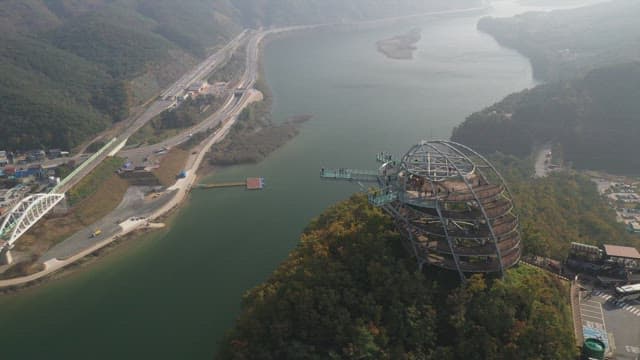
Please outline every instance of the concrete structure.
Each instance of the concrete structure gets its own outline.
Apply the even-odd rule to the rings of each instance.
[[[3,254],[8,263],[11,259],[9,252],[19,237],[21,236],[32,226],[64,199],[64,195],[60,194],[35,194],[27,197],[21,200],[6,216],[0,227],[0,238],[4,239],[0,249],[0,254]]]
[[[383,153],[378,155],[378,160],[384,164],[376,171],[358,171],[344,168],[335,170],[322,169],[321,174],[323,178],[376,182],[379,188],[369,192],[369,201],[372,205],[381,207],[395,219],[398,228],[405,236],[409,250],[415,255],[420,267],[426,264],[457,271],[461,278],[465,279],[464,273],[482,272],[487,273],[497,272],[503,275],[506,269],[518,263],[521,255],[521,249],[518,217],[514,214],[511,196],[501,176],[485,158],[464,145],[442,140],[438,141],[423,141],[413,147],[398,161]]]

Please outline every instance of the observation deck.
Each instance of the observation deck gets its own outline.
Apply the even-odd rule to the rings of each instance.
[[[518,216],[513,213],[514,208],[510,193],[500,174],[483,156],[464,145],[448,141],[433,141],[423,141],[413,146],[398,163],[389,153],[381,152],[376,155],[377,162],[382,163],[378,170],[358,170],[346,168],[321,170],[321,178],[372,183],[373,189],[367,189],[370,204],[381,208],[394,217],[401,233],[405,235],[408,246],[415,255],[420,266],[424,264],[458,271],[462,280],[468,272],[499,273],[503,275],[505,270],[520,261],[521,245]]]

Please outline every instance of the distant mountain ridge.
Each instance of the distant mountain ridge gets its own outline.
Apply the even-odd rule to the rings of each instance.
[[[350,0],[193,0],[185,1],[163,0],[5,0],[0,3],[0,70],[3,75],[0,79],[0,147],[11,150],[38,147],[73,147],[93,134],[126,117],[131,106],[144,100],[176,78],[212,49],[226,41],[246,27],[273,26],[292,24],[348,21],[478,5],[480,0]]]
[[[566,80],[586,75],[590,71],[600,67],[633,61],[640,61],[640,48],[638,40],[640,36],[640,2],[633,0],[612,0],[595,5],[575,9],[546,12],[532,12],[507,18],[493,18],[489,17],[481,19],[478,25],[479,29],[492,35],[503,45],[516,49],[531,59],[535,77],[544,81]]]
[[[640,159],[636,156],[640,129],[640,50],[639,42],[640,36],[640,2],[633,0],[615,0],[587,7],[568,10],[528,13],[507,18],[482,18],[477,27],[491,34],[502,44],[514,48],[530,58],[535,76],[551,83],[510,95],[498,103],[471,115],[453,131],[452,139],[469,145],[485,153],[498,152],[520,156],[528,156],[537,144],[551,142],[560,146],[565,159],[578,168],[603,170],[615,173],[638,174]]]
[[[499,152],[520,156],[528,156],[536,144],[551,142],[561,145],[564,158],[578,168],[603,170],[615,173],[637,174],[640,167],[640,159],[637,155],[640,130],[640,61],[593,70],[583,78],[567,82],[550,83],[510,95],[498,103],[471,115],[453,131],[452,139],[466,144],[485,153]]]

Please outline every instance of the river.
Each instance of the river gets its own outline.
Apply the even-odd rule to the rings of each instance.
[[[300,135],[259,164],[227,168],[213,176],[215,181],[238,180],[250,176],[265,176],[267,188],[259,193],[237,189],[197,190],[174,220],[170,230],[141,238],[124,245],[80,271],[32,289],[0,298],[0,350],[2,359],[210,359],[224,333],[231,327],[239,310],[242,293],[264,280],[296,244],[305,225],[325,208],[358,190],[354,185],[321,181],[318,176],[321,167],[344,167],[375,168],[375,153],[385,151],[399,154],[421,138],[448,138],[453,127],[471,113],[497,101],[507,94],[535,85],[529,61],[515,52],[501,47],[490,37],[475,30],[480,13],[466,16],[422,18],[359,31],[301,33],[271,42],[266,48],[264,59],[267,80],[275,96],[274,118],[280,119],[299,114],[313,114],[313,119],[304,125]],[[423,30],[413,61],[388,60],[376,50],[375,41],[402,33],[417,26]],[[507,16],[529,9],[507,1],[495,2],[490,14]],[[585,1],[567,1],[573,5]]]

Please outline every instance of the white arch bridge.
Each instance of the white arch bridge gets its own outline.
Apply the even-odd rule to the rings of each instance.
[[[25,233],[31,227],[61,202],[65,198],[64,194],[51,193],[45,194],[35,194],[24,198],[16,205],[12,209],[7,215],[0,227],[0,254],[6,257],[5,262],[10,263],[11,259],[7,252],[14,246],[17,239]]]

